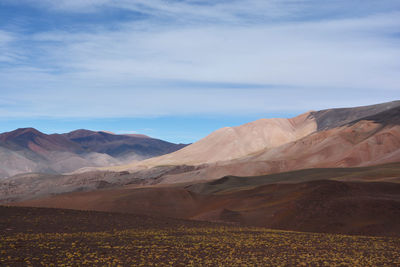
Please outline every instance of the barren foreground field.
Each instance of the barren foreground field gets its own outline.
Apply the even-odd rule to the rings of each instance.
[[[68,266],[87,265],[109,265],[162,266],[166,265],[183,266],[288,266],[310,266],[400,266],[400,238],[392,237],[372,237],[306,233],[274,230],[259,228],[161,218],[114,213],[92,212],[55,209],[0,207],[0,265],[10,266],[21,265],[35,266],[46,265]]]

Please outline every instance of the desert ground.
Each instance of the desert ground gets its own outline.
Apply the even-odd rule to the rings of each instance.
[[[253,227],[242,227],[237,225],[190,221],[130,214],[66,210],[60,209],[8,207],[0,207],[1,214],[0,221],[0,263],[4,266],[102,266],[106,265],[117,266],[264,266],[395,266],[400,264],[400,237],[373,237],[349,235],[306,233]]]

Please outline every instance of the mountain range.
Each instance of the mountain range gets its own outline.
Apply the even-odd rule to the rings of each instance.
[[[0,134],[0,178],[12,176],[17,174],[35,172],[51,173],[51,174],[72,172],[79,168],[93,166],[107,166],[140,160],[169,153],[175,151],[186,146],[182,144],[175,144],[156,139],[143,135],[119,135],[102,131],[77,130],[64,134],[45,134],[33,128],[21,128],[13,131]]]
[[[99,167],[83,167],[69,174],[34,173],[20,174],[3,180],[0,184],[0,202],[14,205],[124,212],[249,225],[262,226],[279,229],[319,232],[377,235],[400,235],[400,100],[369,106],[310,111],[293,118],[262,119],[239,126],[222,128],[194,143],[170,153],[139,161],[128,161],[124,163]],[[104,144],[102,137],[87,138],[84,131],[64,135],[62,140],[57,134],[46,147],[62,146],[63,142],[74,142],[68,147],[115,157],[127,153]],[[31,145],[30,150],[40,154],[40,150]],[[106,134],[98,131],[101,136]]]
[[[185,165],[196,166],[195,170],[179,175],[166,175],[157,182],[167,183],[214,179],[227,175],[250,176],[309,168],[324,167],[344,167],[363,166],[400,161],[400,100],[387,103],[353,108],[330,109],[319,111],[311,111],[290,119],[262,119],[239,126],[222,128],[214,132],[202,139],[176,152],[138,162],[111,167],[100,168],[99,170],[140,172],[149,171],[159,166],[174,166]]]

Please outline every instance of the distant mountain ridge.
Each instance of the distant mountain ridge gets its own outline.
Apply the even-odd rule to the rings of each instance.
[[[0,178],[28,172],[35,172],[58,173],[70,172],[83,167],[107,166],[134,160],[141,160],[175,151],[185,146],[184,144],[175,144],[141,135],[120,135],[99,131],[93,131],[81,129],[64,134],[45,134],[33,128],[20,128],[13,131],[0,134]]]
[[[125,134],[119,135],[103,131],[91,131],[82,129],[63,134],[68,140],[69,140],[80,145],[84,149],[93,152],[104,153],[114,157],[119,157],[128,156],[133,153],[144,158],[146,158],[170,153],[186,146],[182,144],[173,144],[168,142],[142,135],[133,135]]]
[[[15,150],[22,149],[29,149],[35,152],[39,153],[43,150],[50,151],[66,151],[83,152],[83,149],[76,144],[72,142],[67,138],[62,135],[56,134],[47,135],[33,128],[20,128],[13,131],[0,134],[0,144],[4,147]]]

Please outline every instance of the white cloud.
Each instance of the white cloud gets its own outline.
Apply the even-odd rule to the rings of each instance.
[[[119,23],[113,30],[100,26],[93,29],[84,28],[78,32],[60,31],[43,31],[27,36],[15,36],[7,41],[0,30],[0,47],[13,65],[4,67],[0,73],[0,91],[5,91],[11,100],[24,102],[24,108],[2,110],[1,116],[67,116],[74,117],[150,116],[178,114],[251,113],[274,111],[309,109],[314,102],[314,108],[324,108],[337,103],[352,105],[366,104],[398,98],[400,81],[399,70],[400,54],[399,39],[394,37],[400,27],[399,12],[347,18],[297,21],[292,21],[309,1],[226,1],[194,7],[190,1],[177,2],[153,1],[70,1],[42,1],[43,6],[65,12],[96,12],[107,5],[144,12],[152,16],[139,21]],[[156,19],[163,17],[181,17],[169,24]],[[258,84],[258,88],[246,88],[245,84]],[[32,43],[30,48],[18,44]],[[229,84],[243,84],[235,88]],[[221,89],[218,84],[228,84]]]
[[[11,62],[18,58],[18,54],[14,50],[9,48],[12,47],[12,43],[16,40],[16,38],[15,34],[6,31],[0,30],[0,63],[3,62]]]
[[[0,46],[2,46],[9,43],[15,39],[12,33],[11,33],[4,31],[0,30]]]
[[[20,2],[60,12],[79,13],[91,13],[100,12],[108,8],[115,8],[134,11],[160,18],[173,18],[179,21],[189,19],[193,22],[197,21],[202,23],[207,22],[207,19],[214,23],[217,21],[236,22],[238,17],[245,19],[246,17],[254,19],[275,18],[285,16],[293,13],[297,13],[300,6],[304,5],[308,1],[304,0],[293,1],[289,0],[242,0],[216,1],[176,1],[154,0],[151,1],[141,0],[59,0],[55,1],[51,0],[20,0]],[[12,4],[13,0],[5,0]]]

